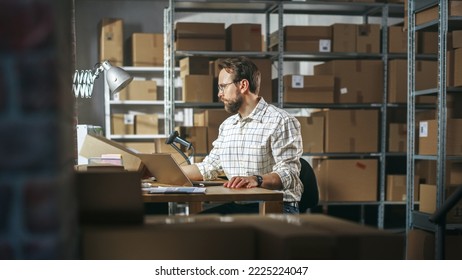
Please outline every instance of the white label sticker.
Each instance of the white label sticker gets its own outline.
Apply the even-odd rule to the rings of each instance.
[[[428,122],[426,121],[422,121],[421,123],[420,121],[419,137],[428,137]]]
[[[329,39],[323,39],[319,40],[319,52],[331,52],[331,40]]]
[[[299,75],[292,75],[292,82],[291,87],[294,88],[303,88],[304,86],[304,81],[303,76]]]
[[[346,88],[341,88],[340,91],[341,94],[347,94],[348,93],[348,89]]]
[[[124,117],[124,124],[127,125],[133,125],[134,123],[134,115],[132,114],[125,114]]]

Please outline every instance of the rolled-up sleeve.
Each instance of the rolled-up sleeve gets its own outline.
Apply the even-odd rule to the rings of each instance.
[[[282,182],[283,188],[285,195],[284,200],[289,201],[297,201],[300,199],[302,188],[302,184],[299,178],[301,165],[299,160],[303,152],[303,147],[300,124],[296,118],[292,117],[287,117],[287,119],[282,118],[277,128],[277,130],[273,135],[271,148],[275,162],[273,169],[274,173],[278,174]]]

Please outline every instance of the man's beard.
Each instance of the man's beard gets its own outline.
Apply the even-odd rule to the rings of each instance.
[[[227,102],[224,102],[225,110],[229,113],[233,114],[238,113],[238,112],[240,108],[243,103],[243,99],[241,94],[239,93],[235,99],[233,100],[227,100]]]

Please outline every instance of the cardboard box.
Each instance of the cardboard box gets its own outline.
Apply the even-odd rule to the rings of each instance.
[[[406,248],[407,248],[406,255],[407,259],[412,260],[425,260],[423,259],[434,260],[435,258],[434,252],[435,246],[434,235],[429,232],[423,230],[417,229],[411,229],[408,234],[406,243],[408,244]]]
[[[405,123],[389,123],[389,130],[388,147],[388,152],[405,153],[407,150],[407,124]]]
[[[446,79],[447,87],[455,87],[455,80],[456,78],[454,72],[455,74],[455,67],[456,63],[455,58],[455,50],[448,50],[446,53]],[[448,110],[449,108],[451,106],[448,106]],[[450,102],[449,99],[448,102]],[[450,116],[450,114],[447,115]],[[450,96],[449,94],[448,97]]]
[[[151,142],[120,142],[122,145],[133,151],[137,153],[145,153],[149,154],[157,152],[156,151],[154,142],[150,141]]]
[[[310,214],[306,215],[289,216],[287,215],[272,215],[271,218],[285,221],[289,224],[294,224],[304,228],[313,228],[327,232],[335,238],[335,245],[333,253],[335,259],[346,259],[377,260],[399,260],[404,258],[405,239],[403,235],[389,232],[368,226],[322,214]]]
[[[455,49],[462,48],[462,30],[453,30],[452,33],[452,47]]]
[[[124,66],[123,35],[123,27],[124,23],[122,19],[112,18],[103,18],[99,24],[99,60],[102,61],[109,60],[112,65],[117,66]]]
[[[323,153],[324,149],[324,134],[322,133],[324,130],[324,116],[311,116],[309,117],[296,117],[299,122],[300,122],[303,145],[303,153]]]
[[[417,25],[421,25],[428,22],[438,19],[438,15],[439,13],[438,9],[438,5],[436,5],[422,11],[417,12],[415,15],[415,24]],[[462,1],[456,1],[452,0],[448,2],[448,16],[462,16]]]
[[[135,132],[134,126],[135,120],[135,115],[133,114],[112,114],[111,117],[111,134],[121,135],[128,134],[134,134]]]
[[[283,77],[283,101],[289,103],[334,103],[334,83],[335,81],[334,76],[326,75],[315,75],[311,76],[303,75],[287,75]],[[277,98],[273,96],[273,100],[277,100]]]
[[[425,155],[437,155],[437,137],[438,133],[437,124],[437,120],[428,120],[424,121],[419,121],[419,147],[418,154]],[[462,155],[462,119],[447,119],[446,140],[446,155]]]
[[[425,160],[427,161],[417,161],[415,165],[415,174],[421,178],[422,183],[435,185],[437,178],[436,165],[436,161],[431,161]],[[446,184],[453,185],[462,184],[462,163],[449,160],[446,163],[446,172],[445,176],[446,180]]]
[[[213,148],[212,144],[218,137],[219,131],[219,127],[225,119],[231,116],[230,114],[223,109],[210,109],[194,113],[194,126],[204,126],[208,127],[207,132],[207,136],[208,150],[209,152]]]
[[[238,24],[234,23],[229,25],[226,29],[226,51],[262,51],[262,31],[261,24],[242,23]]]
[[[424,184],[420,184],[420,196],[419,211],[424,213],[433,214],[437,209],[436,201],[437,199],[437,189],[436,185]],[[460,201],[446,214],[446,223],[451,224],[458,224],[462,223],[462,201]],[[446,196],[444,201],[461,186],[459,185],[447,185],[445,189]]]
[[[332,34],[333,46],[332,48],[333,52],[356,52],[357,48],[356,42],[357,30],[357,24],[350,24],[336,23],[332,25]]]
[[[121,100],[119,101],[128,100],[137,100],[152,101],[157,100],[157,82],[154,80],[133,80],[128,86],[119,92],[114,94],[114,100]]]
[[[89,225],[89,224],[101,226],[108,225],[141,225],[144,220],[144,210],[142,197],[140,172],[126,171],[121,171],[88,171],[75,173],[75,189],[77,197],[79,216],[79,221],[81,225]]]
[[[131,46],[132,50],[131,57],[131,62],[133,66],[149,67],[150,66],[163,66],[164,62],[164,41],[162,33],[133,33],[131,39]]]
[[[196,102],[213,103],[213,76],[209,75],[186,75],[183,80],[183,94],[182,101],[187,102]]]
[[[138,114],[136,115],[135,116],[135,134],[141,135],[145,134],[150,135],[159,134],[158,115],[156,114]]]
[[[332,28],[329,26],[284,26],[284,51],[291,52],[308,52],[312,53],[327,52],[331,52]],[[277,51],[279,43],[279,30],[270,34],[270,49]]]
[[[447,95],[447,114],[448,118],[461,119],[462,117],[462,110],[459,109],[462,108],[462,95],[458,94],[456,95]]]
[[[211,75],[209,67],[209,58],[207,57],[187,57],[180,60],[180,77],[183,78],[187,75]]]
[[[129,171],[143,172],[143,165],[141,160],[136,154],[136,153],[119,143],[110,140],[101,136],[87,135],[84,141],[83,145],[79,154],[87,158],[100,157],[104,154],[121,154],[123,163],[125,169]]]
[[[435,235],[434,233],[418,229],[411,229],[407,236],[407,250],[406,255],[408,260],[435,260],[435,249],[436,245],[435,240]],[[455,234],[450,234],[446,233],[444,239],[445,249],[444,247],[445,253],[444,260],[458,260],[462,259],[462,236]]]
[[[407,103],[407,60],[401,59],[397,59],[389,61],[389,75],[388,86],[389,90],[388,95],[388,101],[391,103]],[[436,88],[437,84],[437,74],[438,68],[437,61],[415,61],[415,89],[420,90]],[[416,103],[429,103],[434,104],[434,97],[430,96],[418,96],[416,99]]]
[[[191,127],[181,126],[179,129],[179,133],[180,137],[188,141],[192,144],[194,148],[195,154],[206,154],[210,151],[208,151],[207,132],[207,127],[205,126],[197,126]]]
[[[356,53],[373,53],[377,54],[381,52],[380,44],[381,40],[381,28],[380,24],[358,24],[356,28]]]
[[[340,109],[338,110],[331,110],[312,113],[312,116],[324,117],[324,124],[323,129],[315,133],[323,136],[323,148],[322,152],[329,153],[369,153],[378,151],[378,110],[346,110]],[[306,135],[305,141],[313,142],[320,138],[314,135]]]
[[[422,54],[437,54],[438,52],[438,33],[436,32],[425,32],[421,31],[417,33],[417,39],[418,37],[416,48],[417,53]],[[451,49],[450,45],[451,39],[450,41],[449,34],[451,33],[448,33],[448,41],[447,50]]]
[[[230,215],[228,220],[232,223],[237,223],[246,224],[255,229],[256,233],[256,247],[255,245],[257,259],[270,260],[324,260],[336,258],[335,252],[337,244],[336,239],[336,235],[326,230],[319,229],[315,227],[306,227],[280,219],[278,219],[279,215],[273,217],[273,215],[269,216],[243,215]],[[295,215],[290,215],[295,218]]]
[[[82,230],[81,244],[82,244],[82,259],[123,260],[163,260],[167,259],[176,260],[206,260],[221,259],[225,260],[246,259],[256,259],[256,233],[252,226],[235,223],[226,223],[218,221],[213,221],[189,223],[188,222],[168,224],[169,219],[164,223],[148,224],[140,226],[87,227]]]
[[[457,87],[462,86],[462,49],[457,49],[453,51],[454,58],[453,56],[454,60],[453,59],[454,64],[453,66],[454,68],[453,76],[454,78],[454,86]]]
[[[356,202],[377,201],[378,163],[376,159],[313,159],[313,168],[315,171],[318,182],[320,193],[320,200],[328,202],[352,201]]]
[[[407,42],[408,38],[407,35],[408,35],[406,30],[404,30],[403,26],[392,26],[388,27],[388,52],[391,53],[407,53]]]
[[[386,196],[386,201],[407,201],[407,181],[406,175],[387,175]],[[419,180],[420,180],[418,176],[414,176],[414,201],[419,201]]]
[[[335,95],[338,99],[340,103],[382,103],[383,91],[383,62],[379,60],[335,60],[314,66],[314,75],[331,75],[335,76]]]
[[[225,27],[224,23],[210,23],[188,22],[177,22],[175,25],[175,50],[181,50],[214,51],[226,51],[225,38]]]
[[[272,98],[272,90],[273,92],[272,85],[272,63],[271,59],[263,58],[252,58],[252,61],[257,67],[260,71],[261,75],[261,79],[260,90],[258,93],[259,96],[263,97],[265,101],[269,103],[276,102],[276,100]]]

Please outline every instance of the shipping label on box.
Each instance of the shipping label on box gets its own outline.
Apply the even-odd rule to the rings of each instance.
[[[319,40],[319,52],[331,52],[331,40],[329,39],[323,39]]]

